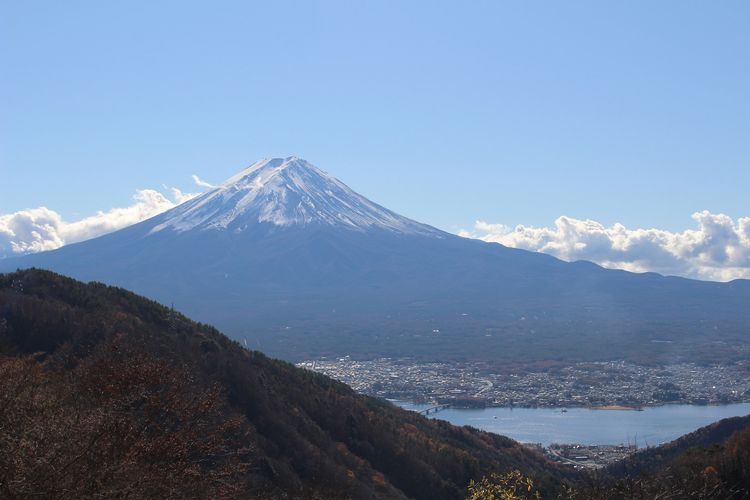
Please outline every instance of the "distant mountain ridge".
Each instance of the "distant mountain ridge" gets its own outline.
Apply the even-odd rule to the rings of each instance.
[[[553,257],[452,235],[401,216],[370,201],[304,160],[291,157],[260,160],[205,194],[150,219],[105,236],[48,252],[0,261],[0,272],[30,267],[50,269],[83,280],[95,280],[128,288],[164,303],[171,303],[200,320],[215,324],[230,335],[272,355],[295,361],[321,356],[404,357],[449,361],[476,359],[505,364],[525,364],[536,361],[567,362],[585,360],[622,359],[643,363],[693,361],[713,363],[745,358],[750,339],[750,281],[716,283],[604,269],[589,262],[566,263]]]

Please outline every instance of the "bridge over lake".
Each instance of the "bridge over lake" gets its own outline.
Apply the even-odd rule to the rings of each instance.
[[[450,408],[450,404],[442,404],[440,405],[432,406],[428,408],[419,411],[418,413],[427,416],[431,414],[433,414],[445,409]]]

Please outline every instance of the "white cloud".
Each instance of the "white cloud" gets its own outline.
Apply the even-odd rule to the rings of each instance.
[[[212,189],[213,189],[219,186],[217,186],[209,183],[205,181],[200,178],[195,174],[194,175],[193,173],[192,178],[194,182],[197,186]]]
[[[13,255],[18,255],[55,249],[67,244],[85,240],[111,232],[136,223],[158,214],[194,197],[200,193],[184,193],[172,187],[170,199],[159,191],[148,189],[138,190],[133,197],[135,203],[123,208],[114,208],[74,222],[67,222],[56,212],[45,207],[34,208],[0,216],[0,258]]]
[[[58,229],[64,224],[59,214],[44,207],[21,211],[7,215],[0,216],[0,257],[11,253],[18,254],[36,252],[54,249],[60,247],[65,243]]]
[[[534,227],[519,225],[513,228],[500,224],[491,224],[478,220],[472,232],[463,230],[458,233],[462,236],[472,237],[517,248],[547,253],[567,261],[588,260],[610,268],[617,268],[637,272],[650,271],[693,278],[723,281],[739,278],[750,279],[750,216],[733,220],[730,216],[702,211],[691,215],[699,227],[681,232],[673,232],[657,229],[629,229],[620,223],[607,227],[596,221],[578,219],[562,216],[556,220],[553,227]]]

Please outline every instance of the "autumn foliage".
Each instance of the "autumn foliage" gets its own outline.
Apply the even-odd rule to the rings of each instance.
[[[218,388],[197,388],[186,372],[141,355],[129,355],[114,352],[100,354],[68,370],[38,362],[31,356],[0,359],[0,467],[0,496],[7,498],[83,498],[97,496],[112,498],[183,498],[190,496],[220,498],[235,495],[252,452],[252,448],[238,447],[233,443],[244,442],[248,429],[237,415],[228,419]]]
[[[521,470],[548,486],[569,473],[508,438],[425,418],[376,399],[361,396],[339,382],[247,350],[209,326],[190,321],[179,313],[126,291],[96,283],[84,284],[49,272],[30,270],[0,277],[0,497],[15,498],[41,497],[64,498],[121,497],[146,498],[464,498],[468,482],[495,471]]]
[[[30,270],[0,276],[0,498],[305,498],[402,498],[435,499],[482,498],[746,498],[750,489],[750,427],[734,426],[717,441],[714,431],[730,428],[720,423],[707,439],[673,449],[659,449],[641,456],[624,477],[611,472],[588,476],[556,464],[509,438],[422,417],[377,399],[361,396],[340,382],[245,349],[211,327],[191,321],[175,311],[121,289],[94,283],[84,284],[46,271]]]

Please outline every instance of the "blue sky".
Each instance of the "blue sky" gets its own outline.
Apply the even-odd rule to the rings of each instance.
[[[559,216],[675,231],[696,226],[690,215],[703,209],[737,218],[750,215],[750,3],[740,1],[586,2],[405,2],[389,1],[209,2],[171,1],[147,2],[3,2],[0,9],[0,215],[45,205],[70,221],[102,210],[128,205],[137,189],[171,186],[194,192],[191,173],[216,183],[261,157],[297,155],[332,173],[364,195],[403,214],[450,231],[473,228],[476,219],[506,225],[551,226]]]

